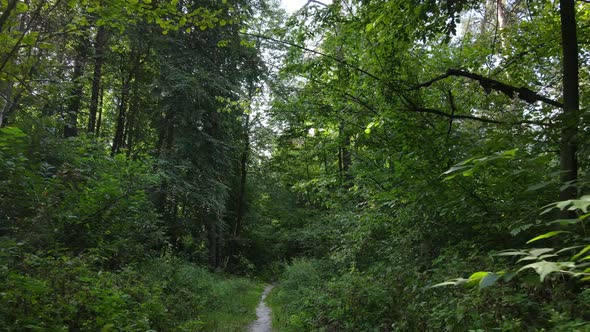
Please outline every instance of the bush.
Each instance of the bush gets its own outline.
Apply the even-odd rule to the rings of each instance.
[[[255,319],[254,310],[261,292],[261,286],[245,279],[213,274],[202,268],[171,257],[155,259],[136,267],[130,266],[111,272],[94,269],[92,256],[38,255],[23,253],[21,247],[16,243],[4,240],[0,249],[0,301],[4,304],[0,309],[0,324],[10,331],[31,330],[71,330],[106,331],[110,330],[129,331],[145,331],[151,329],[162,331],[238,331]]]

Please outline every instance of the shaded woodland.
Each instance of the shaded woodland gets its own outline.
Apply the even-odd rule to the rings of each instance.
[[[265,283],[277,283],[268,298],[276,331],[590,331],[590,243],[585,224],[590,215],[589,143],[590,5],[584,1],[459,0],[357,0],[311,1],[289,16],[276,1],[266,0],[1,0],[0,5],[0,331],[246,331]]]

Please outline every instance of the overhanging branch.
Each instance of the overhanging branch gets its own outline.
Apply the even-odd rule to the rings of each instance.
[[[524,120],[512,122],[506,122],[494,119],[489,118],[463,114],[456,114],[455,111],[451,114],[443,111],[426,107],[420,107],[414,103],[408,98],[406,96],[402,96],[402,100],[407,108],[401,110],[408,112],[423,113],[432,114],[440,116],[445,117],[451,120],[456,119],[460,119],[471,120],[480,122],[485,123],[501,125],[520,125],[525,124],[543,126],[551,126],[551,123],[542,122],[538,121]]]
[[[364,74],[378,81],[383,81],[379,77],[369,72],[351,64],[346,61],[322,52],[304,47],[304,46],[299,45],[286,41],[281,40],[271,37],[258,34],[248,33],[241,33],[241,34],[249,36],[263,39],[271,41],[300,49],[309,53],[312,53],[332,60],[345,66],[355,70]]]
[[[457,69],[449,69],[446,73],[424,83],[419,84],[408,90],[408,91],[412,91],[431,86],[433,84],[438,81],[445,79],[451,76],[457,76],[477,80],[487,93],[491,92],[492,89],[503,93],[511,98],[516,97],[529,103],[542,102],[559,108],[563,108],[563,104],[559,102],[543,96],[525,87],[517,87],[506,84],[502,82],[463,70]]]
[[[505,124],[514,125],[528,124],[532,125],[545,126],[549,126],[552,124],[543,122],[527,120],[524,120],[512,122],[505,122],[498,120],[483,117],[479,117],[470,115],[456,114],[450,114],[443,111],[438,110],[429,108],[423,108],[416,107],[405,110],[406,111],[421,113],[426,113],[433,114],[449,118],[450,119],[461,119],[472,120],[481,122],[485,123],[505,125]]]

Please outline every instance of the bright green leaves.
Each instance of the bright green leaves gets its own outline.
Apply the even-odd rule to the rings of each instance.
[[[29,10],[29,5],[22,1],[18,1],[15,8],[17,14],[21,14],[27,12],[28,8]]]
[[[159,26],[163,34],[173,31],[184,30],[195,26],[203,30],[216,27],[221,17],[225,17],[233,8],[227,8],[217,9],[204,7],[186,8],[179,8],[178,0],[170,1],[160,1],[153,5],[151,1],[125,0],[86,0],[84,1],[69,1],[67,6],[80,12],[70,26],[75,27],[86,27],[90,25],[88,17],[98,17],[91,23],[100,26],[107,26],[123,33],[128,27],[136,25],[143,21],[150,23],[154,23]],[[228,20],[223,18],[224,24],[218,24],[222,26],[227,24]]]
[[[472,157],[463,161],[452,167],[450,169],[443,173],[443,175],[447,175],[444,179],[445,181],[453,178],[460,174],[466,177],[473,176],[476,171],[491,162],[498,160],[510,160],[515,159],[516,153],[519,149],[510,149],[512,150],[501,151],[493,155],[481,157]]]
[[[515,273],[519,274],[532,269],[539,277],[541,282],[545,281],[550,275],[557,273],[570,275],[584,281],[590,280],[590,269],[586,261],[590,260],[590,245],[585,244],[571,247],[567,247],[556,251],[556,248],[539,248],[516,250],[508,250],[495,254],[495,256],[502,257],[519,257],[517,263],[527,262],[527,264],[517,269]],[[548,224],[560,223],[565,226],[576,226],[590,216],[587,212],[590,205],[590,196],[586,195],[579,199],[556,202],[546,206],[542,213],[545,214],[556,208],[560,210],[581,211],[586,213],[575,219],[557,220]],[[472,285],[479,280],[480,284],[491,285],[501,278],[492,276],[490,280],[485,282],[483,280],[489,274],[486,272],[476,272],[467,279],[459,278],[436,285],[437,286],[466,284]],[[527,244],[543,240],[550,239],[563,234],[569,234],[571,238],[576,239],[576,235],[574,232],[562,230],[554,230],[534,237],[527,241]],[[580,248],[583,248],[568,259],[560,259],[564,254]],[[497,273],[499,276],[503,273]]]
[[[383,119],[376,119],[378,120],[371,121],[366,127],[364,131],[364,132],[366,135],[370,135],[373,128],[378,128],[383,125]]]
[[[13,145],[15,140],[16,141],[21,142],[23,138],[27,136],[20,128],[16,127],[3,127],[5,128],[0,128],[0,148],[5,147],[9,147]]]
[[[590,245],[588,245],[578,253],[571,258],[572,261],[576,261],[577,260],[583,255],[589,251],[590,251]],[[582,259],[582,260],[586,260],[590,258],[590,256],[587,256]]]
[[[552,231],[538,236],[526,242],[529,244],[536,241],[553,237],[554,236],[564,233],[568,233],[565,231]]]
[[[434,288],[446,286],[455,286],[464,285],[468,287],[473,287],[477,286],[480,290],[481,289],[491,286],[503,277],[510,278],[512,277],[512,274],[507,274],[504,272],[500,272],[496,273],[484,271],[474,272],[468,279],[458,278],[431,286],[430,288]]]
[[[528,269],[534,269],[535,271],[540,277],[542,283],[546,278],[549,275],[556,272],[568,272],[569,269],[575,267],[575,263],[571,262],[561,262],[539,261],[541,262],[532,263],[524,266],[517,271],[519,272]]]
[[[541,260],[558,256],[552,252],[555,250],[552,248],[534,248],[536,249],[524,250],[508,250],[500,252],[495,256],[524,256],[518,260],[519,262],[524,261],[537,260]]]
[[[496,282],[502,275],[489,272],[480,271],[474,273],[467,279],[466,284],[469,286],[473,286],[477,285],[481,289],[490,286]]]
[[[562,211],[566,210],[571,211],[581,210],[582,212],[587,213],[590,205],[590,195],[585,195],[578,199],[575,199],[557,202],[544,206],[545,210],[543,210],[541,214],[547,213],[556,208]],[[581,216],[584,218],[588,217],[587,216]]]

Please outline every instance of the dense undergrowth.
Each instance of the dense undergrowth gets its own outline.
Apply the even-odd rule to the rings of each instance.
[[[59,256],[48,254],[23,254],[18,245],[3,243],[0,299],[3,304],[0,310],[0,320],[7,331],[37,330],[66,331],[78,330],[89,331],[242,331],[255,317],[254,309],[257,304],[262,288],[260,284],[247,279],[214,274],[201,267],[170,257],[165,257],[149,260],[138,265],[125,266],[114,271],[97,270],[92,256]]]
[[[255,317],[254,310],[262,290],[262,284],[248,279],[211,272],[205,267],[192,264],[182,255],[174,252],[165,236],[166,229],[149,199],[149,189],[158,179],[151,165],[151,158],[126,159],[121,156],[111,157],[101,142],[79,139],[64,140],[55,137],[44,123],[32,122],[24,131],[16,127],[0,128],[0,200],[2,223],[0,247],[0,324],[5,331],[115,331],[242,331]]]
[[[435,273],[423,273],[397,268],[373,269],[369,272],[351,271],[343,268],[335,269],[334,262],[327,260],[298,260],[288,267],[279,284],[271,293],[268,300],[273,311],[273,324],[280,331],[544,331],[587,331],[590,327],[588,323],[590,293],[587,289],[575,292],[556,281],[550,287],[512,284],[481,291],[474,289],[428,289],[426,278],[436,278]],[[441,267],[438,272],[448,272],[448,267]]]
[[[279,282],[268,298],[277,331],[590,331],[590,242],[586,225],[590,217],[590,118],[587,107],[590,102],[590,7],[581,0],[344,1],[311,1],[288,18],[275,0],[88,1],[0,0],[0,53],[4,55],[0,75],[0,330],[239,331],[251,320],[262,285],[224,272]]]

